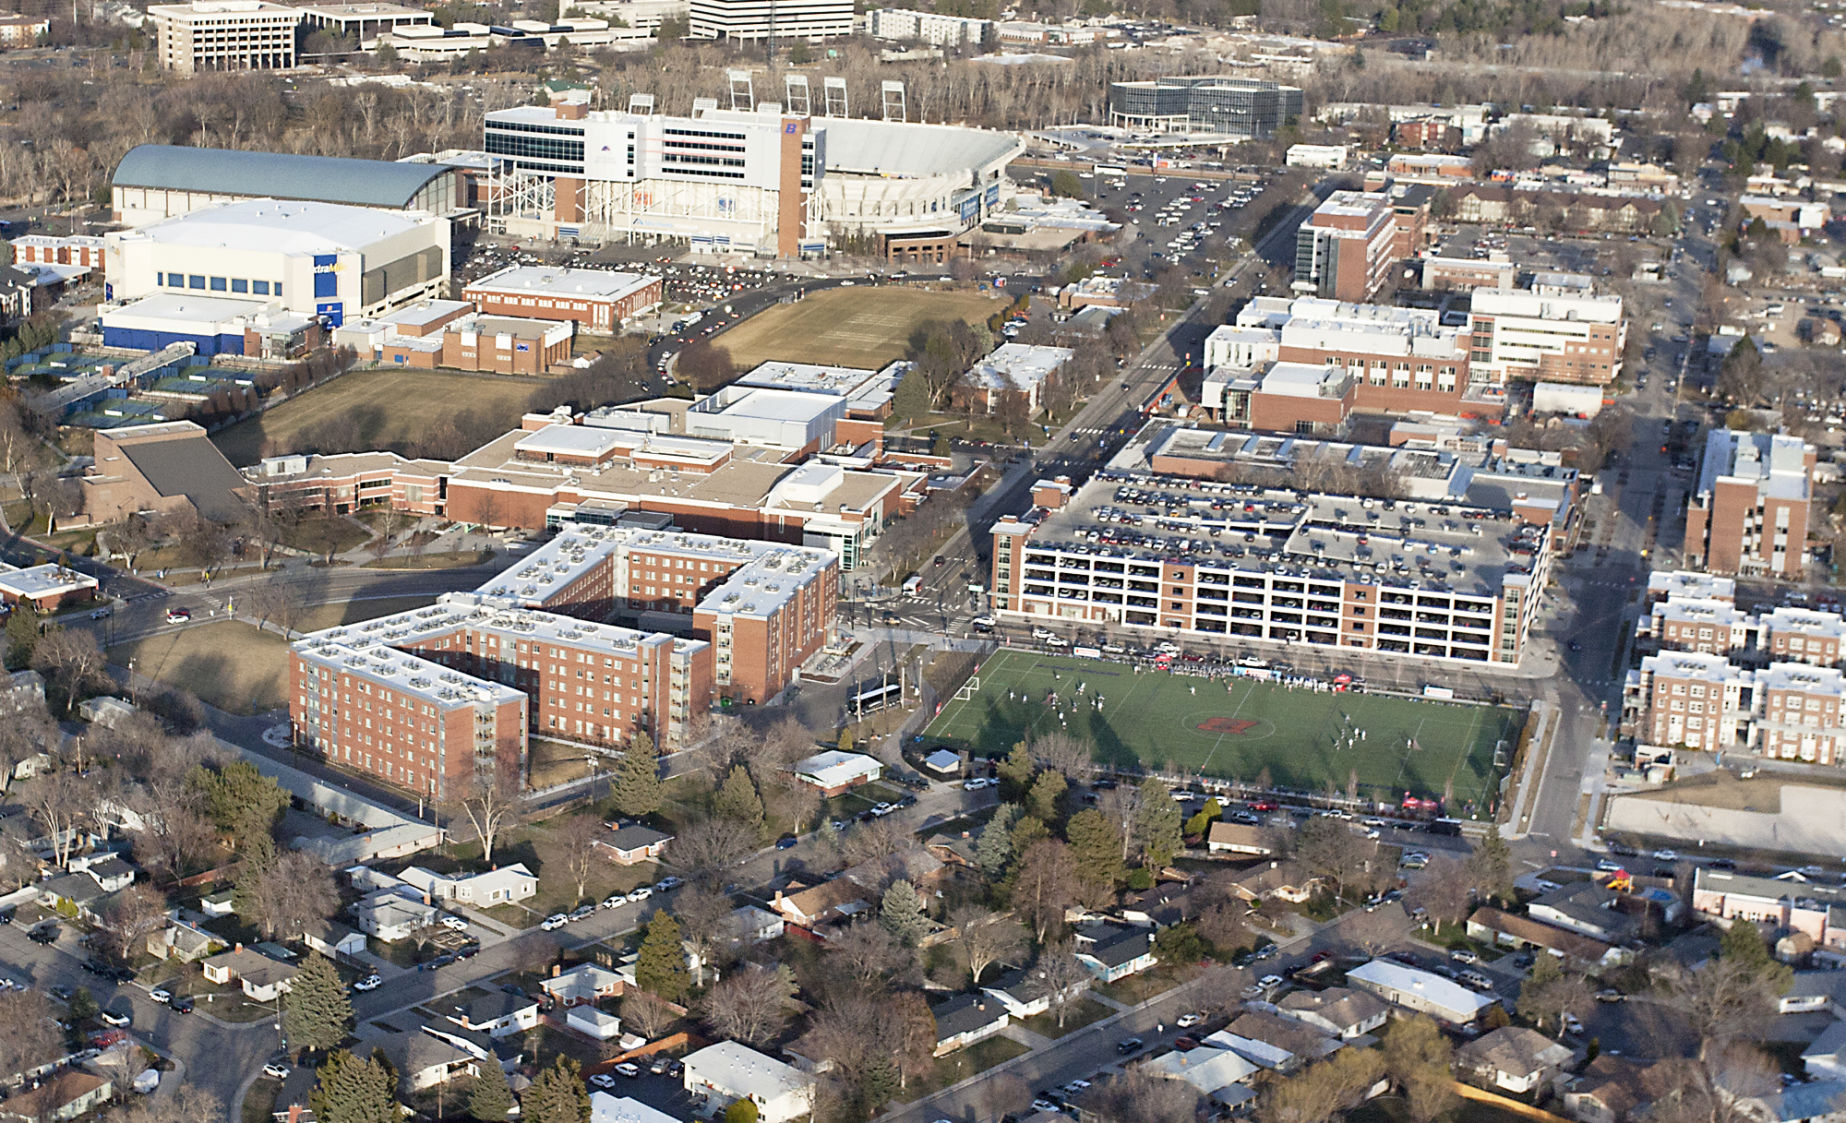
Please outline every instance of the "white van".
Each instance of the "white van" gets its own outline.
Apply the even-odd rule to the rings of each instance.
[[[908,595],[920,592],[922,585],[922,579],[920,575],[913,575],[906,579],[901,588],[903,593]]]

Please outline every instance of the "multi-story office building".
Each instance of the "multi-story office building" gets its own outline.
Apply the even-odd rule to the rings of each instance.
[[[1373,299],[1389,283],[1391,268],[1401,259],[1396,216],[1388,195],[1338,190],[1321,203],[1298,229],[1293,285],[1297,292],[1349,302],[1364,302]]]
[[[1698,480],[1687,507],[1684,552],[1686,562],[1717,573],[1798,577],[1805,567],[1813,471],[1817,461],[1816,448],[1795,436],[1716,429],[1709,433]]]
[[[1528,290],[1478,288],[1473,293],[1470,315],[1473,377],[1498,383],[1519,379],[1605,386],[1620,376],[1626,340],[1626,323],[1621,296],[1596,296],[1583,289],[1549,285],[1541,275]]]
[[[853,32],[854,11],[851,0],[691,0],[689,25],[691,38],[757,41],[773,38],[788,41],[800,40],[813,41],[850,36]]]
[[[189,3],[152,5],[146,12],[156,31],[158,61],[164,68],[184,73],[215,70],[286,69],[296,65],[296,36],[304,15],[300,9],[258,0],[193,0]]]
[[[979,46],[985,43],[992,33],[993,20],[939,14],[907,9],[880,9],[867,12],[867,31],[873,38],[894,41],[920,41],[931,45],[944,47]]]
[[[1213,134],[1242,138],[1267,137],[1303,113],[1303,94],[1299,88],[1267,81],[1225,76],[1179,77],[1111,83],[1109,95],[1109,123],[1113,126],[1141,131]]]
[[[684,241],[699,249],[757,252],[789,257],[821,251],[831,235],[873,236],[886,256],[944,261],[958,239],[1002,203],[1006,165],[1023,147],[1011,136],[959,127],[797,115],[765,103],[756,112],[725,110],[700,102],[689,117],[639,112],[589,111],[585,102],[565,96],[552,105],[491,111],[485,125],[485,151],[502,162],[488,221],[507,233],[644,241]]]
[[[1519,661],[1547,579],[1556,537],[1569,515],[1575,474],[1548,468],[1530,474],[1531,490],[1519,494],[1463,470],[1431,485],[1442,501],[1376,500],[1226,482],[1243,449],[1284,467],[1316,444],[1260,436],[1168,429],[1078,489],[1040,487],[1031,513],[1001,519],[993,528],[992,585],[995,611],[1031,621],[1065,621],[1091,627],[1149,628],[1165,635],[1335,647],[1453,660],[1513,664]],[[1372,455],[1388,459],[1399,453],[1377,448]]]
[[[308,28],[326,31],[367,48],[396,29],[432,25],[434,18],[428,10],[377,0],[359,0],[355,2],[308,3],[299,7]]]
[[[1343,369],[1351,378],[1352,409],[1365,412],[1395,413],[1422,410],[1448,414],[1459,413],[1469,382],[1469,336],[1465,329],[1443,325],[1438,311],[1367,304],[1352,304],[1314,297],[1258,297],[1248,302],[1233,324],[1214,329],[1204,348],[1206,367],[1256,365],[1269,361]]]

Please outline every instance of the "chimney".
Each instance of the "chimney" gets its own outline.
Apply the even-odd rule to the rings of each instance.
[[[554,962],[551,967],[551,977],[556,978],[561,974],[561,964]]]
[[[241,942],[234,943],[233,953],[239,953],[245,949]]]

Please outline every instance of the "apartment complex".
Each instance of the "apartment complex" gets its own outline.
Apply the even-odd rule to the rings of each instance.
[[[1168,428],[1117,456],[1108,468],[1080,488],[1040,486],[1033,511],[1001,519],[993,528],[994,611],[1030,620],[1160,629],[1161,634],[1347,648],[1472,662],[1517,663],[1539,606],[1554,550],[1574,500],[1575,474],[1548,464],[1512,465],[1487,457],[1459,468],[1453,455],[1337,446],[1248,434]],[[1232,482],[1241,466],[1289,469],[1309,453],[1337,452],[1353,462],[1399,458],[1398,472],[1423,464],[1426,501],[1369,499]],[[1507,487],[1510,478],[1527,482],[1523,491]]]
[[[296,35],[303,18],[302,10],[261,0],[193,0],[189,3],[152,5],[146,12],[156,31],[157,57],[162,67],[183,73],[219,70],[263,70],[292,68],[296,63]]]
[[[1717,573],[1797,578],[1805,568],[1813,473],[1817,460],[1816,448],[1795,436],[1716,429],[1709,432],[1698,481],[1688,504],[1684,545],[1685,562]]]
[[[770,701],[831,634],[838,593],[838,562],[824,550],[629,528],[573,527],[473,593],[446,594],[432,606],[311,634],[290,648],[290,712],[297,743],[342,764],[436,800],[460,792],[487,760],[522,764],[530,735],[615,746],[645,730],[666,748],[684,744],[696,720],[717,697],[748,704]],[[616,616],[644,622],[643,630],[607,623]]]
[[[894,41],[918,41],[940,47],[982,46],[992,34],[994,25],[991,20],[926,12],[908,9],[881,9],[867,12],[867,31],[873,38]]]
[[[1298,230],[1294,274],[1295,291],[1348,302],[1366,302],[1376,297],[1389,281],[1391,269],[1402,258],[1396,213],[1388,195],[1353,191],[1336,191],[1320,204]]]
[[[1499,384],[1514,379],[1606,386],[1620,376],[1626,340],[1626,323],[1621,296],[1594,296],[1587,283],[1575,284],[1572,278],[1550,278],[1540,274],[1528,289],[1475,288],[1470,313],[1473,377]]]
[[[1109,94],[1109,124],[1115,127],[1154,132],[1214,134],[1248,139],[1271,136],[1286,123],[1301,116],[1303,109],[1302,89],[1261,80],[1224,76],[1197,77],[1175,77],[1111,83]]]
[[[512,568],[482,586],[481,593],[529,608],[553,610],[598,620],[623,620],[651,630],[687,635],[712,643],[711,679],[718,693],[740,703],[766,703],[793,679],[796,669],[831,638],[838,600],[839,568],[837,557],[823,549],[664,530],[619,527],[572,526]]]
[[[565,94],[552,104],[492,111],[485,118],[485,154],[501,162],[490,206],[489,225],[511,234],[686,242],[696,249],[768,253],[785,258],[821,252],[832,235],[873,235],[887,256],[933,247],[939,253],[1000,206],[1007,187],[1004,168],[1023,148],[1012,136],[959,127],[806,115],[767,101],[750,111],[719,109],[711,99],[697,99],[690,117],[653,113],[650,98],[636,98],[633,111],[591,111],[583,99]],[[777,7],[779,22],[799,6]],[[851,5],[841,8],[850,28]]]
[[[849,36],[853,33],[854,12],[851,0],[691,0],[689,32],[692,38],[756,41],[771,39],[815,41]]]
[[[1846,681],[1839,668],[1778,661],[1761,668],[1746,667],[1723,655],[1665,651],[1644,658],[1625,684],[1624,719],[1639,741],[1660,746],[1683,746],[1705,752],[1748,751],[1771,757],[1828,765],[1846,762],[1846,729],[1841,726],[1841,703]]]

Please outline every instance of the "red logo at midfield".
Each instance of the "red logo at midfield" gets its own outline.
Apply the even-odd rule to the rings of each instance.
[[[1198,724],[1197,729],[1204,732],[1234,735],[1242,735],[1258,725],[1255,720],[1215,717]]]

